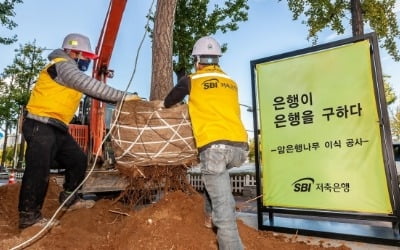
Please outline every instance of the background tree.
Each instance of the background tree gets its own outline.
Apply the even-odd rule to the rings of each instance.
[[[400,106],[397,106],[397,107],[393,115],[392,114],[392,119],[390,121],[391,130],[392,136],[396,137],[398,141],[400,137]]]
[[[8,114],[13,122],[19,121],[20,116],[24,111],[24,109],[29,99],[29,97],[32,86],[36,79],[40,71],[44,66],[46,62],[42,56],[43,48],[37,47],[35,41],[18,47],[20,48],[15,50],[16,54],[12,64],[6,67],[1,77],[8,80],[8,84],[6,88],[6,96],[2,96],[10,101],[7,102],[10,106],[10,114]],[[22,137],[19,151],[21,160],[23,158],[24,148],[24,141]]]
[[[8,166],[12,163],[14,152],[14,148],[12,147],[8,147],[7,146],[6,151],[1,151],[0,149],[0,154],[1,154],[3,158],[3,154],[4,156],[4,163],[3,161],[2,166]]]
[[[385,76],[384,74],[383,79],[384,87],[386,102],[387,102],[389,114],[391,115],[390,120],[390,124],[392,136],[399,137],[400,135],[400,119],[399,107],[397,107],[395,112],[393,112],[391,108],[389,106],[393,104],[397,99],[397,97],[392,87],[389,82],[389,80],[390,76]]]
[[[217,4],[215,4],[213,9],[209,11],[208,7],[209,3],[209,0],[178,0],[176,15],[174,26],[174,33],[173,51],[174,57],[173,64],[177,79],[190,72],[193,67],[193,59],[191,54],[194,43],[200,38],[207,35],[213,35],[219,32],[225,33],[229,31],[235,31],[239,29],[238,23],[243,22],[248,20],[248,11],[249,7],[246,0],[229,0],[224,2],[223,7]],[[227,44],[221,44],[223,53],[227,50]]]
[[[23,106],[27,104],[32,86],[38,75],[41,69],[45,66],[46,62],[42,55],[44,48],[36,46],[36,40],[31,43],[27,43],[18,47],[20,48],[15,50],[16,54],[13,60],[13,63],[5,68],[1,78],[6,78],[10,79],[10,85],[12,98],[15,100],[18,105]]]
[[[11,30],[17,26],[17,25],[11,18],[15,16],[15,14],[14,10],[15,4],[21,3],[24,1],[20,0],[6,0],[2,2],[0,2],[0,19],[1,25],[7,29]],[[13,43],[18,40],[16,35],[15,35],[11,37],[6,37],[0,36],[0,44],[9,44]]]
[[[175,19],[171,28],[173,28],[173,71],[176,73],[177,79],[190,72],[193,67],[193,63],[191,55],[192,49],[194,44],[200,37],[208,35],[213,35],[219,32],[225,33],[229,31],[234,31],[239,28],[237,22],[248,21],[248,9],[247,0],[228,0],[224,2],[223,7],[215,3],[213,10],[208,10],[209,0],[177,0],[175,15]],[[161,84],[167,87],[158,87],[166,92],[158,94],[159,97],[165,97],[173,84],[170,84],[170,80],[157,82],[152,80],[152,92],[155,84]],[[172,72],[165,65],[153,64],[153,72],[166,71],[162,74],[167,76],[172,82]],[[158,53],[164,53],[169,49],[160,49],[155,51],[153,46],[153,57],[155,61],[161,55]],[[156,39],[153,29],[149,27],[150,36],[153,40]],[[225,52],[227,48],[227,44],[222,44],[222,51]],[[154,22],[156,18],[152,14],[149,18]],[[167,11],[162,8],[161,11]],[[154,25],[160,25],[155,22]],[[157,6],[157,11],[159,10]]]
[[[386,102],[388,106],[394,103],[397,99],[397,97],[393,89],[388,80],[391,77],[389,76],[383,76],[384,89],[385,93]]]
[[[306,17],[306,21],[302,21],[308,26],[308,39],[312,38],[314,45],[317,41],[319,32],[328,27],[339,34],[343,34],[345,30],[345,25],[343,24],[345,20],[350,20],[353,36],[364,34],[364,24],[368,24],[376,33],[382,48],[386,49],[388,54],[392,56],[394,60],[399,61],[400,55],[396,43],[396,39],[400,38],[400,33],[394,10],[396,0],[365,0],[361,2],[360,0],[336,0],[332,1],[318,0],[287,0],[289,8],[293,14],[293,19],[297,20],[302,14]]]
[[[6,160],[6,153],[8,138],[11,131],[14,127],[16,123],[16,119],[18,112],[18,107],[13,99],[8,97],[11,95],[9,83],[8,85],[5,81],[0,80],[0,125],[4,133],[4,140],[1,160],[0,165],[4,165]]]
[[[254,162],[255,160],[255,143],[254,139],[250,139],[249,144],[249,151],[248,158],[249,162]]]

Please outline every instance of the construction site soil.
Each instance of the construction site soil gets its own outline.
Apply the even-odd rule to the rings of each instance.
[[[18,214],[17,209],[20,183],[4,185],[0,189],[0,249],[11,249],[17,246],[22,246],[27,249],[94,249],[98,250],[107,249],[154,249],[161,250],[166,249],[191,250],[218,249],[215,231],[204,226],[203,198],[200,194],[189,194],[179,191],[169,193],[157,202],[146,206],[140,209],[135,209],[123,203],[104,198],[98,200],[93,208],[60,213],[57,218],[61,223],[44,232],[34,241],[29,240],[42,229],[38,227],[32,227],[22,230],[18,229]],[[267,231],[259,231],[245,224],[238,218],[238,225],[241,238],[247,250],[258,250],[277,249],[281,250],[294,249],[300,250],[307,249],[351,249],[345,245],[333,246],[326,242],[320,241],[317,245],[306,241],[301,241],[294,235],[290,237]],[[61,187],[51,180],[42,212],[45,217],[51,218],[59,205],[57,197]],[[27,246],[20,244],[29,241]]]

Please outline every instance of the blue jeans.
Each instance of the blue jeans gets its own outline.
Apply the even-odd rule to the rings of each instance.
[[[211,204],[207,204],[207,198],[206,201],[206,210],[211,208],[213,224],[217,227],[217,238],[220,250],[240,250],[244,248],[238,232],[235,213],[235,201],[232,193],[228,169],[234,167],[238,167],[243,164],[247,156],[247,151],[239,147],[221,144],[216,144],[200,153],[200,163],[203,180]]]

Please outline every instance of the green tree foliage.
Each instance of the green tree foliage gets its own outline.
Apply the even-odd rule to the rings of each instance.
[[[2,162],[3,167],[4,166],[8,166],[11,167],[14,154],[14,147],[7,147],[5,151],[4,151],[0,149],[0,154],[2,157],[4,152],[4,162]]]
[[[396,109],[395,113],[392,116],[392,120],[391,118],[390,123],[391,131],[392,135],[398,138],[400,138],[400,109],[399,105]]]
[[[7,29],[11,30],[17,26],[17,25],[11,18],[15,16],[15,14],[14,10],[15,4],[21,3],[24,1],[20,0],[6,0],[2,2],[0,2],[0,19],[1,25]],[[0,36],[0,44],[9,44],[13,43],[18,40],[16,35],[15,35],[11,37],[6,37]]]
[[[14,99],[8,97],[11,95],[11,89],[9,84],[2,80],[0,80],[0,127],[1,125],[3,132],[4,130],[7,134],[8,129],[12,129],[11,128],[5,128],[8,127],[6,123],[12,121],[14,124],[16,120],[15,118],[17,113],[18,113],[18,108],[17,110],[18,105],[16,104]]]
[[[9,83],[8,90],[8,98],[20,106],[24,106],[27,104],[32,86],[41,69],[43,68],[46,62],[42,55],[43,48],[37,47],[35,41],[32,43],[28,43],[24,45],[20,45],[19,49],[15,50],[16,54],[12,64],[6,67],[2,75],[1,75],[3,79],[8,79]]]
[[[238,30],[238,22],[248,21],[248,9],[247,0],[233,0],[225,1],[223,7],[221,7],[216,3],[212,11],[208,11],[208,0],[191,0],[187,1],[183,0],[179,0],[177,6],[175,19],[174,32],[173,52],[176,59],[174,61],[174,72],[177,73],[178,77],[189,72],[192,68],[193,64],[191,54],[194,43],[202,36],[213,35],[220,31],[223,33]],[[225,52],[227,48],[227,44],[222,44],[222,51]]]
[[[8,135],[13,127],[17,122],[16,118],[18,113],[18,106],[12,98],[9,98],[10,94],[10,85],[4,81],[0,79],[0,127],[3,132],[4,130],[4,137],[3,152],[5,152],[7,145]],[[1,165],[4,165],[6,158],[6,154],[2,154],[0,162]]]
[[[26,105],[28,101],[31,89],[34,82],[40,71],[45,66],[45,60],[41,54],[44,48],[37,47],[35,41],[32,43],[28,43],[15,50],[16,54],[12,64],[6,67],[1,75],[0,84],[0,126],[4,127],[4,131],[8,132],[11,128],[16,126],[19,116]],[[24,152],[24,144],[22,140],[20,147],[20,152]],[[6,148],[6,142],[3,147]],[[4,157],[2,157],[2,162],[4,161]]]
[[[183,75],[190,72],[193,66],[193,62],[191,56],[192,49],[194,44],[200,37],[208,35],[213,35],[220,31],[220,32],[225,33],[229,31],[234,31],[238,29],[238,22],[248,21],[248,12],[249,7],[246,0],[229,0],[225,1],[222,7],[216,3],[212,11],[209,10],[209,0],[178,0],[176,9],[173,36],[173,53],[174,57],[173,64],[173,69],[179,78]],[[222,51],[225,52],[227,48],[227,44],[222,44]],[[149,17],[154,21],[154,16]],[[148,29],[151,33],[151,28]]]
[[[6,154],[6,163],[7,161],[8,165],[11,165],[11,163],[13,160],[14,156],[14,152],[15,148],[13,147],[7,147]]]
[[[384,86],[385,96],[387,104],[387,105],[391,105],[392,104],[396,101],[397,97],[393,89],[388,80],[391,77],[387,76],[384,76],[383,78]]]
[[[400,33],[396,18],[396,14],[393,12],[396,0],[335,0],[331,1],[321,0],[287,0],[289,8],[292,11],[294,20],[298,20],[302,14],[307,20],[302,22],[308,26],[308,39],[312,38],[314,45],[317,41],[319,32],[328,27],[339,34],[344,34],[347,19],[353,22],[352,17],[358,14],[362,16],[361,21],[364,24],[368,24],[376,33],[381,45],[396,61],[400,61],[400,55],[396,43],[396,39],[400,38]],[[352,6],[357,6],[360,5],[361,13],[352,13]]]
[[[254,139],[251,139],[249,143],[249,152],[248,156],[249,162],[254,162],[255,160],[255,143]]]

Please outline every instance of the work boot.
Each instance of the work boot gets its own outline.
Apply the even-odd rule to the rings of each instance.
[[[67,208],[73,204],[78,198],[78,194],[76,193],[75,193],[72,195],[73,192],[67,191],[61,191],[59,195],[59,201],[61,205],[68,197],[70,197],[67,202],[63,205],[65,209],[66,208]]]
[[[72,204],[72,205],[68,207],[67,211],[72,211],[77,209],[86,208],[91,208],[95,205],[95,201],[93,200],[86,200],[79,198]]]
[[[39,220],[34,224],[33,223],[32,227],[38,226],[36,227],[45,227],[48,223],[49,225],[49,227],[51,227],[56,226],[60,224],[59,220],[55,219],[51,220],[51,222],[49,223],[50,219],[46,218],[42,218]]]
[[[64,210],[70,211],[82,208],[91,208],[94,206],[95,202],[96,201],[90,200],[86,200],[82,199],[80,195],[76,193],[74,194],[73,194],[71,198],[64,204],[63,209]],[[72,192],[64,191],[62,191],[59,196],[59,202],[62,203],[72,194]]]
[[[48,223],[50,220],[46,218],[43,218],[40,212],[20,212],[19,227],[20,229],[24,229],[28,227],[45,227]],[[60,224],[59,220],[54,219],[49,223],[49,227],[52,227]]]
[[[21,212],[23,211],[19,212],[19,228],[22,229],[26,228],[33,225],[34,224],[39,221],[42,217],[41,213],[39,212]]]

